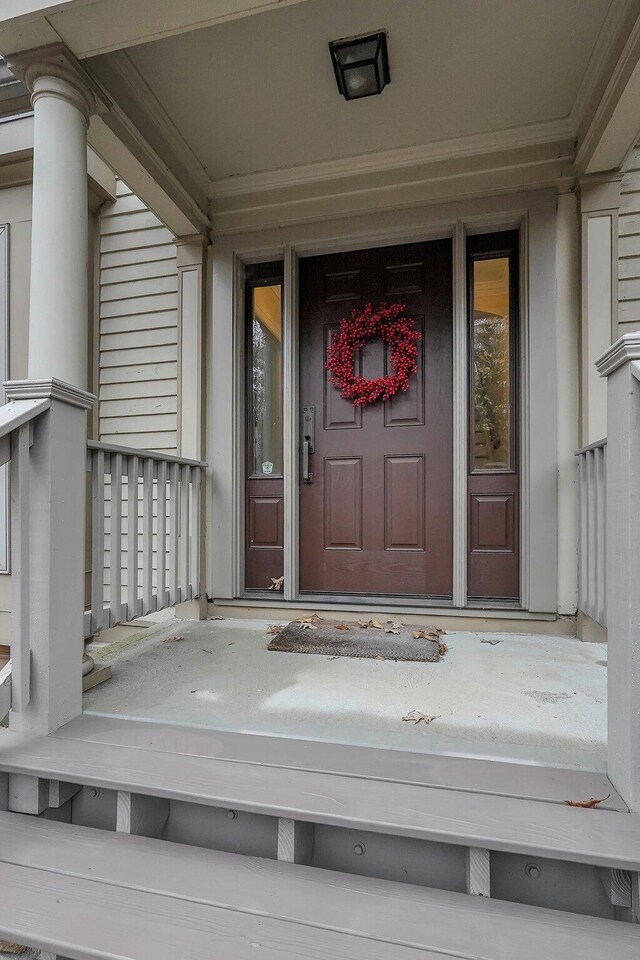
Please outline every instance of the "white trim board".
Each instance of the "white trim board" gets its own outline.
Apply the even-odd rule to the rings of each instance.
[[[521,529],[522,598],[527,609],[543,615],[557,612],[557,495],[555,479],[557,470],[556,428],[555,295],[556,191],[533,191],[503,197],[490,197],[358,217],[284,227],[219,239],[212,249],[209,280],[213,294],[212,308],[207,317],[208,356],[207,423],[210,487],[215,493],[215,502],[210,498],[207,592],[211,598],[232,599],[242,596],[243,499],[239,492],[244,482],[241,453],[245,425],[237,418],[243,384],[241,339],[238,334],[243,318],[242,264],[282,258],[288,263],[286,297],[294,318],[297,301],[295,294],[296,258],[322,253],[431,239],[463,232],[474,233],[521,227],[524,263],[521,313],[523,354],[521,368],[523,403],[521,441],[523,504],[528,500],[530,522]],[[290,475],[295,470],[297,430],[291,430],[287,437]],[[291,589],[290,600],[296,596],[296,565],[290,554],[286,574]],[[288,370],[288,398],[296,411],[295,370]],[[545,386],[527,398],[526,383]],[[458,570],[457,600],[462,599],[462,579]],[[287,529],[295,533],[295,515],[291,514]],[[537,321],[529,330],[526,318],[533,313]],[[285,488],[294,502],[294,487]],[[459,551],[462,522],[458,519]],[[236,410],[228,401],[235,396]]]

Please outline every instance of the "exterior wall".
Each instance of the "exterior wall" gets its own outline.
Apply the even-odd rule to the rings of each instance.
[[[171,234],[123,182],[118,181],[118,198],[102,208],[100,219],[99,290],[99,323],[98,436],[105,442],[174,453],[178,450],[178,283],[175,245]]]

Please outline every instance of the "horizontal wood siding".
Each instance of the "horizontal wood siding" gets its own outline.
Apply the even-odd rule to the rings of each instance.
[[[619,268],[618,295],[618,319],[620,335],[640,330],[640,146],[636,146],[626,162],[621,187],[619,218]]]
[[[116,201],[104,207],[100,221],[100,321],[99,438],[107,442],[171,453],[177,453],[178,390],[177,375],[178,345],[178,279],[175,248],[171,234],[158,219],[121,181]]]

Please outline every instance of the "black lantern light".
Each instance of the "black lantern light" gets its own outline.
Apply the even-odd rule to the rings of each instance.
[[[347,101],[379,94],[390,81],[386,35],[385,31],[329,42],[329,47],[339,91]]]

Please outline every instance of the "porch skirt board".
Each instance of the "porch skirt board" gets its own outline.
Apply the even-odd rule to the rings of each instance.
[[[361,628],[355,623],[348,623],[348,630],[336,628],[341,621],[317,620],[310,629],[296,620],[287,624],[269,642],[268,649],[272,651],[330,656],[374,659],[381,658],[398,661],[436,662],[440,659],[439,642],[422,637],[414,638],[413,633],[425,628],[402,625],[397,634],[385,633],[383,629],[368,627]]]

